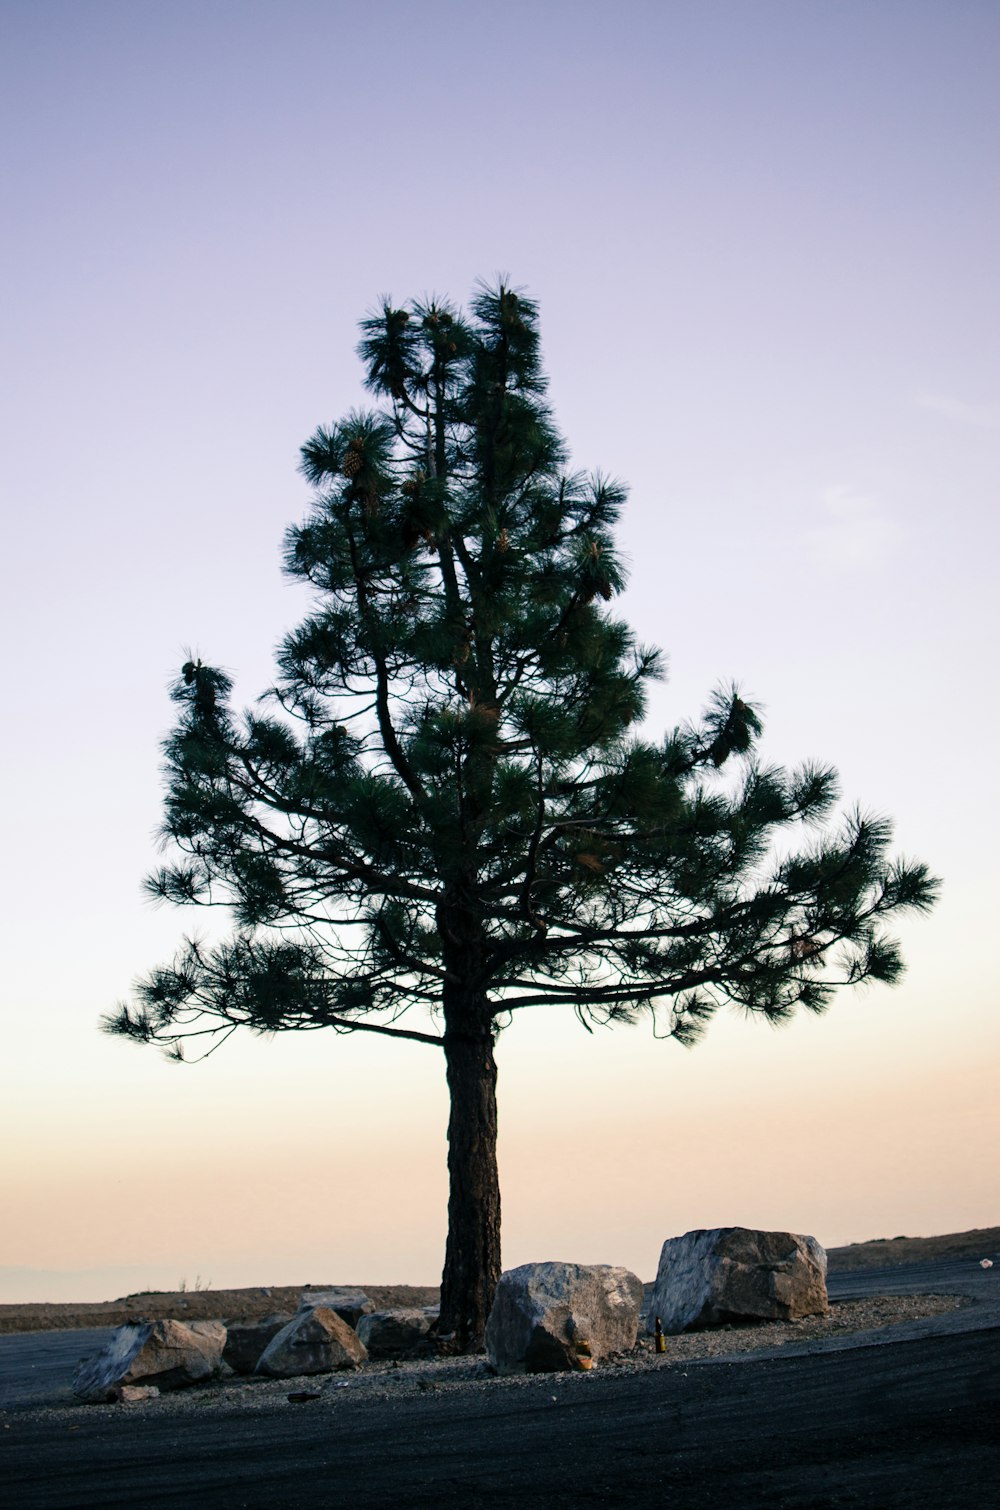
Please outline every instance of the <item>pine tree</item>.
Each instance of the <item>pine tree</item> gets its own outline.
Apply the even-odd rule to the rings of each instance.
[[[364,1031],[417,1041],[443,1050],[450,1096],[448,1229],[439,1328],[442,1344],[468,1349],[481,1339],[501,1265],[494,1042],[501,1025],[532,1006],[563,1004],[588,1027],[652,1018],[660,1034],[691,1045],[725,1003],[774,1022],[826,1007],[835,985],[897,979],[900,951],[882,929],[887,913],[930,907],[937,885],[924,866],[889,858],[889,824],[857,812],[833,822],[836,774],[813,765],[786,772],[758,759],[759,713],[735,688],[717,692],[702,717],[655,742],[641,733],[647,684],[662,673],[658,651],[640,646],[608,605],[625,583],[612,532],[626,495],[617,482],[573,473],[546,403],[535,304],[503,284],[476,292],[468,316],[439,300],[384,307],[363,322],[359,351],[379,407],[318,430],[302,449],[302,470],[317,492],[310,517],[287,534],[285,569],[315,589],[314,610],[279,648],[276,684],[251,712],[231,711],[229,678],[213,666],[189,659],[172,691],[180,716],[168,742],[165,834],[181,853],[147,881],[153,896],[178,904],[229,904],[236,931],[217,948],[188,939],[172,965],[153,971],[105,1026],[183,1057],[185,1039],[213,1047],[236,1029]],[[785,830],[805,830],[795,853]]]

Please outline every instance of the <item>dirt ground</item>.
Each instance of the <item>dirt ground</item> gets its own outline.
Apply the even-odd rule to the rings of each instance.
[[[435,1286],[320,1284],[310,1286],[261,1287],[227,1290],[210,1289],[179,1292],[143,1292],[107,1302],[85,1303],[0,1305],[0,1335],[25,1332],[115,1327],[147,1319],[168,1319],[185,1321],[221,1319],[233,1324],[257,1321],[278,1312],[294,1313],[307,1289],[363,1290],[378,1309],[420,1307],[437,1303],[439,1292]]]

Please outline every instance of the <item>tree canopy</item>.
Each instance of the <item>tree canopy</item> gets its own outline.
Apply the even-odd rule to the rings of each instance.
[[[278,648],[276,683],[250,711],[233,710],[229,677],[192,655],[172,689],[179,719],[167,743],[164,835],[178,854],[147,882],[159,900],[231,909],[235,931],[222,945],[189,939],[171,964],[152,971],[108,1023],[110,1030],[181,1054],[190,1040],[210,1049],[236,1029],[365,1031],[405,1037],[444,1049],[451,1092],[449,1234],[440,1331],[466,1347],[480,1337],[500,1266],[493,1039],[521,1010],[561,1003],[589,1027],[650,1017],[658,1034],[691,1045],[725,1004],[773,1021],[825,1009],[836,986],[898,979],[901,953],[884,926],[889,914],[929,908],[937,885],[925,866],[891,857],[889,823],[857,810],[836,818],[837,776],[824,765],[782,770],[759,757],[760,711],[733,686],[715,691],[703,716],[656,739],[643,730],[646,690],[663,664],[609,607],[626,582],[613,535],[626,495],[619,482],[573,471],[546,403],[535,303],[505,284],[476,291],[467,315],[443,300],[384,305],[362,322],[359,352],[378,406],[319,429],[302,449],[302,470],[316,492],[310,516],[286,535],[285,570],[314,590],[312,611]]]

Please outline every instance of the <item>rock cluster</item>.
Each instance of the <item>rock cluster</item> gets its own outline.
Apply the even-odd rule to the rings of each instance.
[[[73,1382],[73,1393],[88,1402],[135,1401],[152,1397],[161,1391],[179,1389],[228,1374],[259,1374],[274,1378],[289,1378],[355,1367],[369,1356],[355,1329],[330,1307],[313,1302],[327,1296],[313,1291],[295,1316],[275,1315],[258,1324],[225,1326],[222,1322],[201,1321],[185,1324],[169,1320],[150,1321],[118,1328],[102,1352],[80,1365]],[[351,1307],[358,1316],[374,1309],[366,1296],[352,1295]]]
[[[159,1320],[121,1326],[101,1354],[79,1366],[73,1391],[82,1401],[137,1401],[227,1374],[257,1374],[280,1380],[355,1368],[368,1359],[416,1359],[434,1356],[434,1308],[377,1311],[363,1291],[304,1290],[296,1315],[276,1314],[255,1325]],[[670,1335],[748,1320],[790,1321],[827,1314],[826,1254],[812,1236],[733,1227],[691,1232],[664,1242],[647,1323]],[[523,1265],[502,1274],[485,1332],[490,1368],[499,1375],[586,1370],[600,1360],[635,1348],[644,1288],[633,1272],[617,1266],[546,1262]]]

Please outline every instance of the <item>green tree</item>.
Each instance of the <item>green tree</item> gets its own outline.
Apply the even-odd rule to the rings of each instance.
[[[476,292],[468,316],[443,301],[384,306],[361,325],[367,385],[384,403],[317,432],[303,448],[302,470],[317,491],[310,517],[287,534],[285,569],[315,589],[314,610],[279,648],[277,682],[252,712],[233,713],[224,672],[192,658],[171,691],[180,715],[168,742],[165,834],[182,853],[147,882],[157,899],[231,907],[236,932],[220,947],[187,940],[172,965],[154,970],[106,1024],[110,1030],[181,1054],[186,1039],[212,1047],[231,1032],[329,1028],[407,1038],[442,1050],[450,1095],[448,1228],[439,1333],[460,1348],[482,1337],[500,1267],[495,1037],[520,1011],[563,1004],[587,1027],[653,1017],[655,1031],[690,1045],[726,1002],[773,1022],[827,1006],[834,985],[896,980],[902,968],[897,946],[882,931],[887,913],[930,907],[936,888],[925,867],[888,857],[889,824],[856,812],[830,828],[836,775],[813,765],[789,772],[758,761],[759,713],[734,689],[716,692],[705,715],[657,743],[640,734],[646,685],[662,673],[658,651],[640,646],[607,606],[625,582],[612,531],[626,494],[616,482],[566,471],[567,454],[546,406],[535,305],[505,284]],[[813,828],[794,854],[784,834]]]

